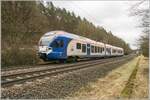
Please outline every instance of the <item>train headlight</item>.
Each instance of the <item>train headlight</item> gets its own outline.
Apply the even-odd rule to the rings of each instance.
[[[48,48],[48,50],[51,50],[53,48]]]
[[[46,52],[48,54],[52,52],[52,48],[51,47],[47,47]]]
[[[52,48],[48,47],[47,46],[46,51],[50,51],[51,49]]]

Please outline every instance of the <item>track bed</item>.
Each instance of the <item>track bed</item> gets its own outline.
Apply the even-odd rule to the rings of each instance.
[[[41,79],[37,79],[33,81],[28,81],[23,84],[19,84],[8,87],[2,88],[2,98],[31,98],[29,99],[36,98],[40,99],[57,98],[68,98],[76,96],[80,97],[81,96],[77,95],[83,88],[89,87],[89,85],[94,83],[95,85],[98,80],[104,80],[100,83],[103,84],[103,87],[111,86],[112,88],[107,89],[104,91],[109,91],[107,90],[111,89],[115,91],[115,87],[117,86],[119,87],[117,84],[113,86],[116,82],[120,82],[119,80],[117,81],[115,80],[117,79],[121,79],[120,76],[119,72],[125,73],[126,72],[121,72],[126,69],[126,71],[129,67],[124,66],[123,64],[127,63],[129,60],[129,59],[125,61],[116,62],[118,63],[99,65],[94,65],[94,66],[78,70],[65,73],[52,76],[47,76]],[[106,96],[107,97],[108,97],[108,93],[106,92],[104,92]],[[89,91],[94,91],[93,89],[89,89]],[[132,68],[130,68],[131,72],[132,72]],[[112,74],[114,73],[119,73],[117,74]],[[123,84],[125,82],[122,80]],[[122,84],[120,87],[122,87],[123,88]],[[128,79],[127,75],[126,78],[127,79]],[[124,79],[123,77],[121,78]]]

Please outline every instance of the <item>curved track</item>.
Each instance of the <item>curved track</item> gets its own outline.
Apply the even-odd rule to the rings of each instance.
[[[25,72],[12,74],[4,75],[1,76],[1,80],[2,78],[1,83],[2,87],[13,85],[15,84],[24,82],[38,78],[44,77],[45,76],[56,75],[61,73],[68,72],[76,70],[85,68],[92,67],[96,65],[100,65],[109,64],[115,63],[129,59],[130,59],[134,56],[128,56],[130,57],[124,56],[126,57],[120,57],[105,59],[96,60],[92,61],[84,62],[75,64],[65,65],[60,67],[50,68],[39,70]]]

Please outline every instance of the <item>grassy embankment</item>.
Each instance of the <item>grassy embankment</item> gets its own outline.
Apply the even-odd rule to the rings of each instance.
[[[137,63],[135,68],[128,81],[125,88],[123,90],[121,94],[122,97],[129,98],[139,98],[137,99],[141,98],[144,99],[142,98],[148,99],[148,87],[149,81],[148,83],[149,79],[148,77],[149,73],[148,62],[148,58],[143,56],[142,55]]]
[[[96,82],[92,82],[88,83],[89,84],[85,86],[80,88],[78,91],[72,94],[71,93],[71,97],[84,98],[88,98],[101,99],[108,98],[108,99],[112,98],[116,98],[120,97],[120,95],[122,91],[126,85],[128,81],[128,80],[132,73],[135,68],[137,62],[139,57],[137,57],[127,63],[124,64],[108,73],[107,76],[106,76],[102,78],[98,78]],[[114,66],[118,66],[116,65],[111,65]]]
[[[130,76],[128,81],[125,87],[121,93],[122,98],[123,97],[130,98],[131,96],[134,84],[134,80],[135,80],[138,68],[141,57],[140,57],[137,62],[135,67],[131,75]]]

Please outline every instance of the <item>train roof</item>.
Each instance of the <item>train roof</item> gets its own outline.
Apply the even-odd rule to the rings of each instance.
[[[64,31],[58,30],[56,31],[52,31],[45,33],[43,37],[56,36],[62,36],[70,38],[75,39],[79,41],[84,41],[90,43],[95,44],[95,43],[100,45],[104,45],[105,44],[101,42],[97,42],[88,38],[81,36],[71,33],[66,32]],[[106,47],[109,47],[117,49],[123,50],[123,48],[118,47],[110,45],[111,44],[106,44]]]
[[[47,37],[48,36],[56,35],[54,36],[63,36],[74,39],[81,41],[85,41],[89,43],[93,43],[102,44],[100,45],[105,44],[101,42],[97,42],[88,38],[74,34],[63,31],[50,31],[52,32],[48,32],[43,35]]]
[[[109,48],[110,47],[114,49],[122,50],[124,49],[116,46],[114,46],[109,44],[105,44],[107,45],[105,46]]]

